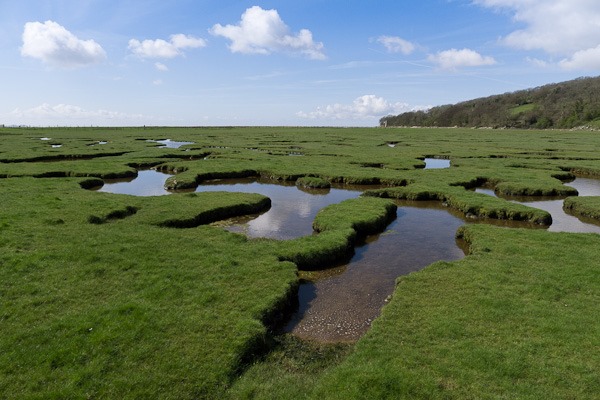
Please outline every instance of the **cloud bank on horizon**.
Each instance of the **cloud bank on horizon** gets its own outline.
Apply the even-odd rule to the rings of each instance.
[[[42,74],[59,76],[69,83],[69,75],[99,82],[102,75],[115,75],[112,81],[125,84],[97,86],[104,93],[105,105],[80,95],[63,98],[57,93],[39,93],[37,106],[21,95],[23,105],[14,104],[10,110],[7,99],[0,102],[0,121],[18,124],[139,124],[145,121],[169,121],[186,125],[206,122],[230,124],[246,112],[243,122],[255,124],[296,124],[300,121],[317,124],[374,124],[381,116],[428,108],[417,104],[433,104],[435,99],[418,94],[418,81],[427,92],[436,84],[447,91],[454,90],[452,79],[465,82],[472,77],[497,83],[500,91],[508,85],[512,90],[529,86],[515,81],[514,69],[523,69],[522,75],[539,75],[541,70],[548,75],[569,77],[600,70],[600,2],[589,0],[468,0],[455,2],[425,1],[411,13],[410,6],[389,2],[389,6],[410,16],[401,24],[381,23],[389,11],[363,8],[354,15],[347,11],[345,17],[365,22],[347,31],[336,32],[349,25],[341,17],[305,6],[295,6],[297,14],[282,5],[286,12],[254,5],[232,13],[237,7],[206,6],[231,22],[203,19],[203,23],[191,19],[179,33],[148,29],[149,24],[131,24],[133,29],[120,28],[128,33],[112,34],[111,30],[74,28],[56,18],[24,20],[18,47],[22,60],[33,60],[31,66],[23,69],[15,59],[5,71],[15,71],[15,80],[36,69],[35,60],[43,67]],[[131,92],[136,86],[140,92],[139,96],[159,90],[174,104],[170,109],[165,100],[155,101],[170,111],[130,107],[137,100]],[[466,22],[458,20],[456,25],[441,20],[429,25],[422,7],[446,8],[474,25],[461,28]],[[156,12],[169,27],[180,24],[169,23],[169,15],[164,7]],[[191,101],[208,110],[197,114],[189,106]],[[110,96],[131,98],[126,104],[119,101],[109,102]],[[478,24],[469,14],[495,22]],[[272,119],[273,107],[281,108],[278,119]],[[94,24],[93,9],[89,9],[90,25]],[[147,75],[147,85],[135,80]],[[325,13],[322,19],[317,18],[317,10]],[[26,19],[29,11],[24,8],[21,12]],[[150,61],[151,69],[145,69],[146,61]],[[474,87],[467,92],[479,93]],[[344,64],[344,69],[332,67]]]

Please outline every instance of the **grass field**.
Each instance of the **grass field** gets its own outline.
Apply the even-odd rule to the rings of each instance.
[[[462,262],[438,263],[398,280],[395,294],[369,332],[355,345],[324,345],[273,334],[272,329],[294,304],[299,270],[326,266],[350,253],[357,236],[385,229],[395,205],[378,197],[435,200],[474,218],[523,220],[542,225],[550,222],[546,212],[466,190],[484,184],[505,195],[576,195],[560,182],[580,174],[600,176],[600,137],[590,131],[515,131],[511,130],[233,127],[229,128],[0,128],[0,190],[3,206],[0,210],[0,397],[12,399],[35,398],[407,398],[593,398],[600,390],[600,322],[596,315],[600,297],[600,238],[593,234],[568,234],[471,224],[460,231],[471,251]],[[251,239],[205,224],[231,216],[251,214],[269,207],[269,199],[259,195],[238,193],[176,193],[168,196],[140,197],[86,191],[112,177],[135,177],[137,169],[150,167],[173,173],[168,184],[174,188],[192,188],[202,181],[218,178],[259,176],[281,181],[302,181],[314,187],[334,183],[382,185],[368,196],[331,206],[318,215],[313,226],[322,233],[288,241]],[[599,199],[570,197],[564,207],[595,219],[600,213]],[[424,157],[451,158],[451,169],[422,170]],[[158,148],[160,139],[194,142],[179,148]]]

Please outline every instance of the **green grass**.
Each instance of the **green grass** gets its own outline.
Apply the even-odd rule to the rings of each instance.
[[[510,398],[535,399],[594,398],[600,389],[600,359],[595,356],[600,339],[600,321],[596,318],[600,280],[600,240],[599,235],[563,234],[475,225],[462,229],[461,233],[470,244],[472,254],[461,261],[450,263],[437,263],[420,272],[399,279],[394,297],[350,356],[322,379],[310,397],[331,399],[364,398],[392,399],[405,398],[441,399],[456,398]]]
[[[598,236],[470,226],[462,232],[473,252],[461,262],[439,263],[400,279],[395,295],[370,332],[354,346],[326,346],[273,335],[271,328],[294,305],[298,268],[315,269],[348,258],[358,236],[382,230],[393,216],[396,206],[380,197],[438,201],[462,213],[486,219],[512,219],[548,223],[546,212],[466,190],[484,184],[503,194],[573,195],[561,182],[576,175],[600,176],[600,137],[588,131],[535,131],[448,129],[298,128],[164,128],[96,128],[0,129],[0,316],[0,392],[4,398],[477,398],[592,398],[600,389],[597,376],[600,329],[596,316],[600,290]],[[134,176],[140,166],[175,172],[168,185],[191,188],[208,179],[253,175],[291,183],[306,176],[337,184],[384,185],[366,196],[323,209],[313,223],[319,234],[288,241],[247,238],[204,224],[230,216],[256,212],[269,207],[269,200],[259,195],[236,193],[184,193],[146,198],[88,191],[104,179]],[[574,213],[596,217],[600,208],[596,198],[569,197],[564,204]],[[451,158],[451,169],[422,170],[424,156]],[[166,139],[195,142],[180,149],[161,149],[147,139]]]
[[[537,107],[537,105],[533,103],[529,104],[525,104],[512,108],[509,110],[511,114],[511,115],[516,116],[523,113],[527,112],[532,111]]]
[[[600,197],[589,197],[570,197],[564,200],[563,208],[567,211],[579,217],[589,218],[596,221],[596,222],[600,221]]]
[[[79,188],[76,181],[18,179],[0,180],[4,201],[22,206],[1,212],[1,270],[0,391],[10,398],[45,397],[69,398],[78,397],[128,398],[173,396],[177,398],[214,397],[228,386],[236,371],[256,352],[262,352],[267,331],[263,322],[275,315],[294,292],[297,268],[291,263],[279,262],[275,255],[267,254],[244,237],[206,226],[192,229],[159,228],[155,223],[169,216],[165,211],[172,209],[183,215],[182,208],[196,212],[224,204],[256,199],[255,195],[199,195],[193,198],[183,195],[143,198],[89,192]],[[126,209],[126,204],[139,209],[135,214],[99,225],[88,223],[88,215],[107,215],[114,210]]]
[[[326,189],[331,187],[331,183],[321,178],[315,177],[300,177],[296,182],[296,186],[301,188],[314,189]]]

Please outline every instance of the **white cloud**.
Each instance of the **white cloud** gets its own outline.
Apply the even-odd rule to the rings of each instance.
[[[165,72],[169,70],[168,66],[159,62],[154,63],[155,67],[158,71],[162,71]]]
[[[39,59],[48,64],[65,68],[73,68],[100,63],[106,59],[106,53],[100,45],[93,40],[82,40],[78,38],[62,26],[55,22],[50,20],[43,23],[39,22],[27,22],[24,27],[24,31],[22,36],[23,44],[20,55]]]
[[[209,30],[212,35],[225,37],[231,41],[229,48],[233,53],[254,54],[270,54],[276,52],[286,52],[303,55],[311,59],[325,59],[322,42],[314,42],[311,31],[303,28],[298,34],[292,35],[289,28],[283,21],[276,10],[265,10],[258,6],[254,6],[244,12],[238,25],[226,25],[216,24]]]
[[[207,43],[204,39],[187,36],[183,34],[175,34],[170,36],[170,40],[168,41],[161,39],[140,41],[136,39],[129,40],[128,49],[135,55],[141,58],[173,58],[184,54],[182,50],[184,49],[205,47]]]
[[[576,69],[595,70],[600,70],[600,45],[597,47],[579,51],[574,53],[570,58],[561,60],[559,64],[562,68],[570,70]]]
[[[526,57],[526,59],[525,60],[530,64],[536,67],[541,68],[546,68],[551,64],[547,61],[536,58]]]
[[[596,0],[473,0],[473,3],[485,7],[503,10],[507,10],[512,15],[515,22],[526,25],[523,29],[516,30],[500,40],[505,44],[515,48],[527,50],[540,49],[550,54],[571,57],[577,52],[584,50],[593,49],[600,43],[600,2]]]
[[[86,125],[90,124],[103,125],[113,125],[137,123],[138,124],[143,123],[150,118],[141,114],[128,114],[116,111],[102,110],[87,110],[79,106],[64,104],[52,105],[45,103],[41,105],[33,108],[23,110],[19,108],[15,109],[7,116],[9,120],[19,125],[63,125],[67,126],[74,125]]]
[[[154,85],[159,86],[163,84],[163,81],[160,79],[156,79],[158,80],[154,80],[153,83]]]
[[[453,49],[439,52],[434,55],[429,55],[428,60],[436,64],[443,69],[455,69],[461,67],[473,67],[491,65],[495,64],[497,62],[491,57],[482,55],[475,51],[466,48],[461,50]]]
[[[421,109],[426,109],[430,107],[412,107],[406,103],[397,102],[392,104],[383,98],[372,95],[364,95],[355,99],[352,104],[341,104],[337,103],[332,105],[328,105],[323,108],[319,107],[315,111],[307,113],[298,111],[297,116],[309,119],[334,119],[338,120],[345,119],[361,119],[380,118],[386,115],[393,114],[398,114],[409,111],[413,111]]]
[[[401,53],[405,55],[409,55],[416,49],[414,44],[399,37],[385,36],[380,36],[376,41],[380,43],[391,53]]]

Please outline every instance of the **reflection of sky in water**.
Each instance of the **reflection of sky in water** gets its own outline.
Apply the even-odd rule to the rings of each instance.
[[[600,233],[600,226],[583,222],[576,217],[568,214],[563,210],[563,200],[538,200],[534,197],[530,197],[532,201],[517,201],[508,199],[513,202],[522,204],[549,212],[552,216],[553,222],[547,231],[556,232],[593,233]],[[576,188],[579,192],[579,196],[600,196],[600,180],[585,178],[577,178],[573,181],[565,184],[565,185]],[[483,189],[477,188],[476,192],[496,197],[494,191],[490,189]]]
[[[425,158],[424,161],[426,165],[425,164],[425,169],[442,169],[449,168],[450,166],[450,160],[446,159]]]
[[[159,147],[164,148],[168,148],[175,149],[185,145],[194,144],[194,142],[177,141],[173,141],[169,139],[165,139],[166,140],[150,140],[148,141],[161,144],[164,145]]]
[[[313,283],[304,283],[299,287],[300,309],[285,329],[302,337],[326,341],[352,341],[364,334],[385,303],[385,299],[393,292],[396,278],[422,268],[438,260],[454,260],[462,258],[464,254],[457,245],[454,237],[456,230],[465,222],[444,210],[400,206],[398,210],[397,219],[388,226],[385,233],[370,237],[367,244],[357,248],[355,254],[349,263],[340,269],[340,274],[328,276]]]
[[[270,197],[272,204],[271,209],[261,215],[241,219],[245,222],[232,225],[232,230],[245,232],[249,237],[265,237],[281,239],[290,239],[313,234],[312,223],[318,211],[328,205],[359,196],[360,191],[350,190],[334,189],[316,194],[302,191],[293,186],[260,183],[249,180],[242,183],[233,183],[223,180],[217,184],[201,185],[197,188],[197,192],[217,191],[230,192],[258,193]],[[170,194],[170,192],[164,189],[164,183],[170,175],[154,170],[138,171],[138,177],[128,181],[107,181],[99,191],[103,192],[141,196],[154,196]]]
[[[228,184],[225,180],[222,184],[199,185],[196,192],[217,191],[257,193],[270,197],[272,204],[270,210],[247,222],[246,234],[251,237],[265,237],[281,239],[290,239],[313,234],[312,223],[318,211],[328,205],[340,202],[347,199],[359,197],[360,191],[332,189],[326,194],[310,194],[302,191],[293,186],[287,186],[254,182]]]
[[[135,179],[128,181],[111,182],[107,180],[104,186],[97,191],[103,192],[141,196],[152,196],[165,195],[171,193],[164,189],[165,180],[171,175],[153,170],[147,170],[145,171],[138,171],[138,175]]]

